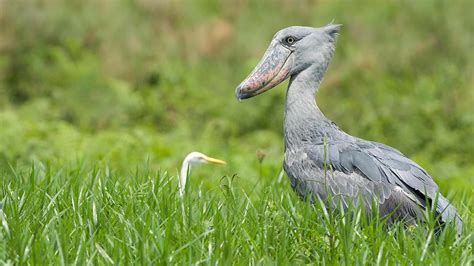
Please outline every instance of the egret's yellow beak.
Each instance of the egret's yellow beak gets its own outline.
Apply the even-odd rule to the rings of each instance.
[[[226,164],[226,162],[222,160],[213,158],[211,157],[206,156],[205,158],[204,156],[204,160],[209,163],[216,164]]]

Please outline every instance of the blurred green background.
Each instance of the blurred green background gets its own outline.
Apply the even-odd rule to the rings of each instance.
[[[328,117],[351,135],[388,144],[397,148],[423,166],[434,176],[444,192],[472,193],[474,189],[474,7],[473,1],[243,1],[63,0],[2,0],[0,6],[0,169],[7,173],[13,169],[29,169],[33,163],[37,168],[106,167],[116,173],[131,174],[142,166],[175,174],[185,154],[195,149],[229,162],[226,168],[200,167],[196,175],[209,176],[206,183],[209,187],[222,175],[239,175],[243,187],[252,187],[261,177],[278,178],[283,158],[283,114],[286,83],[259,97],[240,103],[234,98],[234,89],[257,63],[275,32],[290,25],[322,26],[332,21],[343,24],[334,58],[317,97],[318,104]],[[256,154],[260,149],[267,155],[260,166]]]

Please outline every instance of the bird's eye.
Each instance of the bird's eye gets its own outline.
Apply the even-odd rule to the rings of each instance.
[[[291,36],[289,36],[285,38],[284,41],[285,44],[290,45],[294,44],[296,41],[295,37]]]

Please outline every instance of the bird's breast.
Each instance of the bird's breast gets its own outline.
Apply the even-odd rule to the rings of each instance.
[[[285,151],[284,162],[288,167],[290,167],[296,164],[301,164],[303,161],[308,160],[308,156],[306,152],[304,150],[300,149],[298,150],[288,149]]]

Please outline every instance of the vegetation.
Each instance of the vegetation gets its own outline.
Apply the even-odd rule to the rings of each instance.
[[[269,264],[273,263],[374,264],[473,264],[474,122],[474,22],[472,1],[288,1],[159,1],[145,0],[99,1],[19,0],[0,2],[0,217],[0,261],[17,264],[70,263],[204,263]],[[354,207],[346,213],[326,211],[318,204],[313,206],[299,200],[282,173],[284,84],[260,97],[240,103],[234,98],[234,89],[257,62],[276,31],[289,25],[324,25],[333,20],[344,25],[338,41],[335,56],[317,97],[321,109],[343,129],[353,135],[389,144],[402,151],[432,174],[444,195],[458,208],[465,224],[462,236],[458,239],[450,226],[435,238],[431,224],[405,230],[401,225],[384,230],[382,222],[357,219],[360,208]],[[204,166],[194,169],[185,199],[178,198],[176,170],[185,154],[195,149],[228,161],[227,167]]]
[[[314,206],[300,200],[294,193],[290,193],[286,180],[276,178],[266,179],[263,184],[254,190],[242,190],[239,178],[219,178],[213,188],[207,188],[194,182],[183,199],[179,198],[176,185],[176,177],[160,173],[153,173],[145,166],[131,176],[117,176],[105,169],[84,170],[80,169],[49,169],[42,174],[34,170],[27,175],[13,174],[6,180],[8,184],[2,188],[3,202],[1,255],[4,261],[12,261],[19,264],[31,263],[74,264],[82,265],[88,263],[113,264],[186,264],[190,263],[221,264],[319,263],[324,264],[414,264],[469,265],[473,260],[471,238],[468,231],[460,238],[456,238],[456,231],[452,225],[436,237],[434,224],[407,229],[400,225],[386,229],[377,218],[368,223],[361,214],[361,208],[352,208],[346,213],[329,211],[318,204]],[[469,228],[472,219],[463,208],[463,216]],[[466,202],[467,196],[459,200]]]

